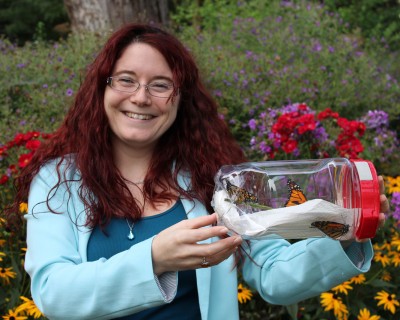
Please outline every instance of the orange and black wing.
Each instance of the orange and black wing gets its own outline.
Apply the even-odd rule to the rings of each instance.
[[[234,204],[251,203],[257,203],[258,201],[258,197],[253,194],[249,192],[243,188],[241,188],[233,184],[230,181],[226,180],[226,189],[229,195],[233,200]]]
[[[328,221],[316,221],[311,223],[311,226],[319,229],[320,230],[325,234],[330,237],[334,239],[338,239],[349,231],[349,225],[336,222]]]
[[[307,199],[300,187],[292,180],[290,178],[287,183],[288,188],[289,192],[289,197],[286,203],[285,202],[285,207],[288,207],[298,205],[303,203],[307,201]]]

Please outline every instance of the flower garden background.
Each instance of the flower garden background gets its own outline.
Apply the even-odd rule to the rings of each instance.
[[[381,228],[373,240],[375,255],[371,270],[367,273],[351,279],[319,296],[292,306],[273,306],[265,302],[242,281],[238,287],[241,319],[348,319],[371,320],[400,319],[400,239],[399,230],[400,208],[400,145],[399,141],[400,89],[399,83],[400,59],[383,38],[364,38],[336,14],[321,5],[308,2],[273,1],[262,10],[257,7],[264,1],[248,1],[232,5],[206,5],[197,14],[202,18],[203,30],[185,26],[184,21],[193,13],[188,5],[173,17],[176,24],[181,26],[176,33],[191,49],[201,67],[206,83],[218,101],[221,114],[251,160],[318,158],[331,157],[364,158],[372,161],[380,174],[384,175],[391,207],[385,227]],[[80,34],[52,43],[38,40],[18,48],[6,39],[0,39],[0,136],[0,211],[13,199],[13,179],[28,162],[37,148],[57,127],[70,104],[86,68],[107,35]],[[23,269],[24,255],[26,247],[24,234],[17,234],[6,228],[5,219],[0,214],[0,317],[7,320],[45,318],[30,299],[29,278]],[[19,215],[27,211],[26,203],[21,203]]]

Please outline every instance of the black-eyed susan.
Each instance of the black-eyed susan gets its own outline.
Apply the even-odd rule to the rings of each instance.
[[[395,192],[400,192],[400,176],[394,177],[387,176],[386,179],[386,185],[388,189],[388,193],[391,194]]]
[[[23,202],[19,204],[19,209],[20,213],[24,213],[23,214],[28,212],[28,204],[25,202]]]
[[[399,302],[396,298],[396,294],[391,294],[383,290],[379,292],[378,292],[374,299],[378,300],[378,304],[376,305],[380,306],[383,305],[384,309],[390,311],[393,315],[396,311],[396,307],[399,307],[400,303]]]
[[[346,319],[348,314],[348,312],[347,308],[345,304],[343,304],[342,300],[337,294],[328,292],[325,292],[320,295],[321,300],[321,304],[324,308],[324,311],[328,311],[333,310],[335,317],[339,319]]]
[[[392,245],[393,246],[398,250],[396,251],[400,251],[400,239],[394,239],[391,241]]]
[[[384,250],[388,250],[389,252],[392,248],[392,242],[389,240],[387,240],[382,243],[375,243],[373,246],[374,250],[379,251]]]
[[[4,252],[0,252],[0,261],[3,261],[3,257],[7,256],[6,255]]]
[[[374,261],[379,262],[381,262],[382,266],[385,267],[390,264],[390,258],[385,253],[378,251],[379,252],[375,252],[374,257]]]
[[[246,303],[246,302],[251,300],[253,295],[251,291],[252,290],[250,290],[242,285],[243,284],[239,284],[238,287],[238,299],[241,304]]]
[[[390,282],[392,279],[392,278],[391,274],[387,271],[384,270],[381,275],[380,278],[382,280],[386,282]]]
[[[343,293],[347,295],[348,294],[348,290],[352,290],[353,288],[350,281],[346,281],[341,284],[330,289],[336,293]]]
[[[370,311],[368,309],[364,308],[362,309],[361,309],[357,317],[357,320],[380,320],[380,316],[376,315],[371,315]]]
[[[364,274],[360,274],[358,275],[353,277],[349,280],[351,284],[352,283],[357,284],[361,284],[365,282],[366,280],[366,278]]]
[[[18,313],[24,312],[24,313],[30,315],[28,316],[33,316],[34,319],[39,319],[42,315],[41,311],[38,309],[33,300],[30,299],[23,296],[21,296],[20,299],[25,302],[22,303],[22,304],[17,307],[15,311]]]
[[[10,267],[8,268],[0,268],[0,277],[6,284],[10,284],[10,278],[14,278],[16,277],[16,273],[13,271],[11,270],[14,268]]]
[[[400,252],[397,252],[393,251],[388,254],[393,258],[391,258],[391,262],[394,266],[398,267],[400,264]]]
[[[23,315],[19,315],[19,313],[15,311],[10,309],[6,315],[2,316],[3,320],[24,320],[28,319],[28,317]]]

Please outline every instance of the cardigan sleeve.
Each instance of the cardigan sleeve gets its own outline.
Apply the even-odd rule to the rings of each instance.
[[[68,194],[67,187],[61,184],[56,192],[50,191],[58,179],[54,167],[48,165],[41,169],[32,182],[28,202],[29,211],[26,216],[27,224],[27,250],[25,262],[25,268],[31,278],[31,290],[33,299],[40,310],[50,319],[109,319],[119,317],[168,302],[176,295],[177,279],[177,274],[171,274],[164,280],[154,276],[152,263],[151,249],[152,237],[108,259],[101,259],[87,263],[79,250],[79,242],[85,228],[78,224],[78,216],[83,212],[76,212],[76,202],[73,195]],[[51,213],[45,201],[50,193],[50,206],[59,213]],[[68,186],[69,190],[73,193],[78,189]],[[168,284],[163,290],[163,283]]]
[[[245,281],[259,292],[263,299],[273,304],[288,305],[310,298],[330,289],[354,276],[369,270],[373,252],[371,242],[361,243],[355,242],[344,250],[339,241],[328,238],[311,238],[291,244],[285,240],[281,239],[251,241],[247,253],[252,259],[246,258],[243,267],[243,276]]]

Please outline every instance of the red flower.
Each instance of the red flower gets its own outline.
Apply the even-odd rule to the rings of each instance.
[[[318,120],[323,120],[327,118],[333,118],[337,119],[339,116],[339,114],[335,112],[333,112],[330,108],[326,108],[326,109],[318,114]]]
[[[290,139],[283,144],[282,145],[282,150],[287,153],[291,153],[297,148],[298,144],[298,142],[296,140]]]
[[[27,142],[25,146],[28,150],[34,151],[39,147],[41,143],[40,140],[31,140],[27,141]]]
[[[3,174],[0,178],[0,185],[2,185],[6,183],[9,179],[9,178],[8,176],[4,174],[4,176]]]
[[[33,152],[31,152],[29,153],[20,155],[18,160],[18,164],[20,168],[22,168],[26,166],[32,158],[33,154]]]

